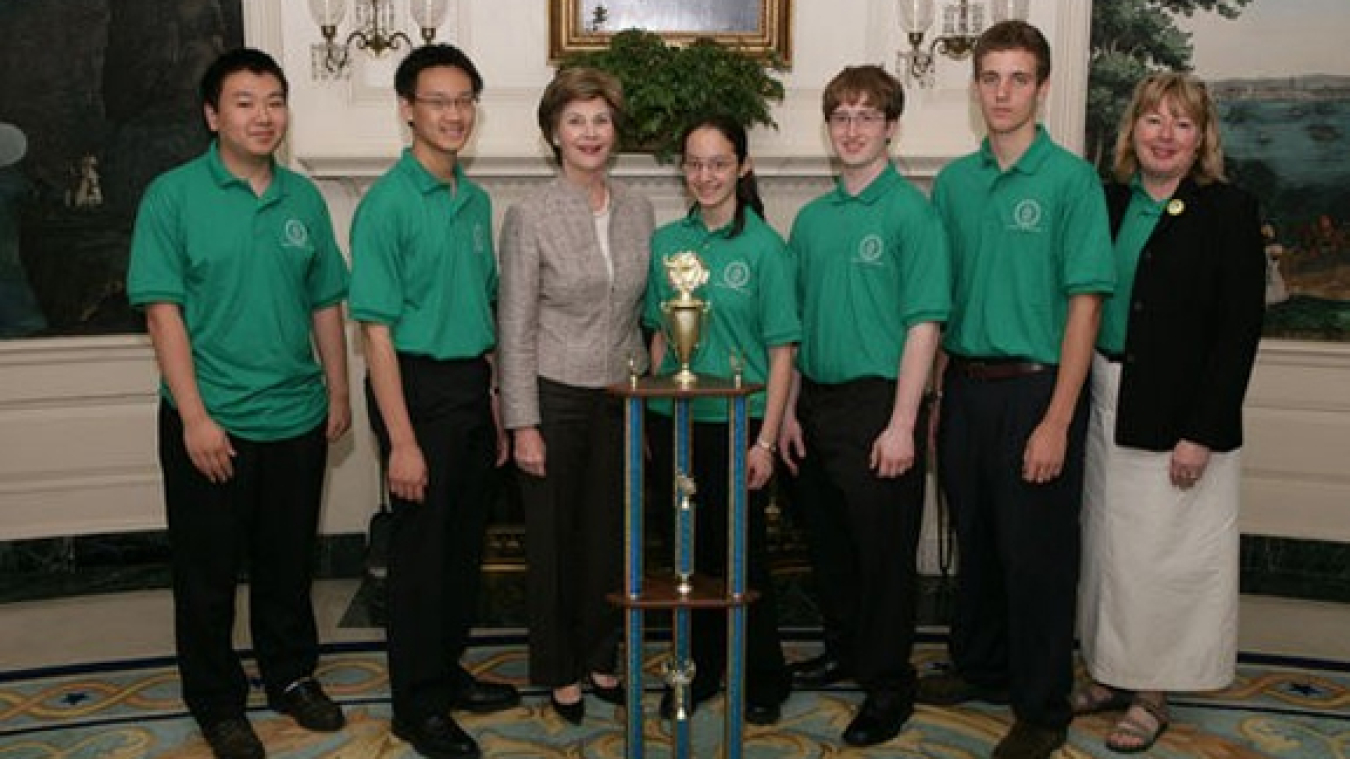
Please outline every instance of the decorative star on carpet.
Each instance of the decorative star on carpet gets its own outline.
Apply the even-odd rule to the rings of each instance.
[[[76,706],[90,699],[89,694],[83,691],[73,691],[65,694],[60,701],[67,706]]]
[[[1312,698],[1324,696],[1327,693],[1325,689],[1315,684],[1302,682],[1294,682],[1286,684],[1286,689],[1296,695]]]

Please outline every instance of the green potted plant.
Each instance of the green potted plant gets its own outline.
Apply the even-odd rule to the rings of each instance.
[[[614,74],[623,84],[627,111],[619,149],[631,152],[651,152],[664,163],[679,151],[678,140],[688,120],[702,114],[723,113],[741,120],[748,127],[759,125],[777,128],[769,103],[783,101],[784,86],[772,73],[786,69],[776,57],[765,61],[706,37],[683,47],[669,46],[659,34],[631,28],[614,34],[607,49],[572,54],[560,61],[560,68],[593,67]]]

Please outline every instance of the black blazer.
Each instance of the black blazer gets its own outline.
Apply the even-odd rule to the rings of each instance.
[[[1154,451],[1169,451],[1183,438],[1219,452],[1231,451],[1242,445],[1242,405],[1260,337],[1263,317],[1266,266],[1258,205],[1254,197],[1229,183],[1217,182],[1202,186],[1188,179],[1180,185],[1140,255],[1131,299],[1114,438],[1119,445]],[[1128,185],[1109,183],[1106,188],[1113,238],[1118,231],[1133,191]]]

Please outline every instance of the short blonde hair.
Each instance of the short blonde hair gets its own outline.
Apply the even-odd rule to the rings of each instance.
[[[1217,181],[1226,181],[1223,169],[1224,161],[1217,109],[1204,83],[1194,75],[1180,72],[1157,72],[1146,77],[1137,84],[1131,101],[1122,115],[1118,130],[1113,168],[1114,177],[1121,182],[1130,182],[1139,169],[1139,161],[1134,149],[1133,136],[1136,123],[1142,115],[1158,110],[1165,102],[1181,114],[1194,121],[1200,136],[1196,159],[1189,172],[1189,178],[1202,185]]]
[[[537,121],[545,139],[553,150],[556,158],[560,160],[561,151],[554,141],[562,114],[569,103],[601,98],[607,103],[617,126],[621,123],[624,106],[622,85],[618,78],[607,72],[598,69],[582,67],[560,69],[542,94],[537,111]]]

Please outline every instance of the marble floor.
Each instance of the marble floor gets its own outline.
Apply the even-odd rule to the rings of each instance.
[[[161,657],[173,654],[170,598],[167,590],[140,591],[0,604],[0,675],[22,670],[109,661]],[[1272,655],[1340,663],[1350,666],[1350,604],[1305,601],[1252,595],[1242,597],[1240,646],[1243,653]],[[359,588],[359,579],[318,581],[314,597],[323,642],[334,644],[380,641],[383,631],[369,627],[344,627],[341,622]],[[247,646],[247,604],[239,603],[240,617],[236,639]]]

